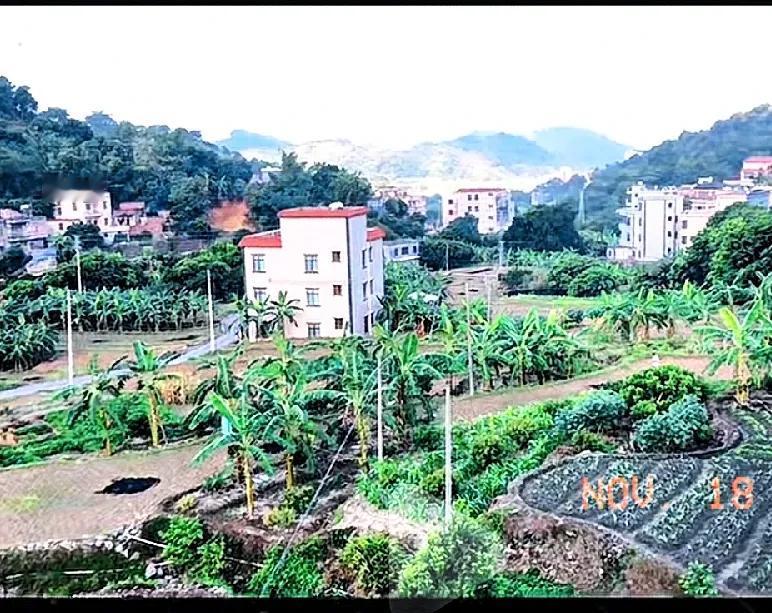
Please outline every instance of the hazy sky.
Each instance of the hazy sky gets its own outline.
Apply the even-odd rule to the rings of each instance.
[[[772,24],[772,7],[634,7],[77,7],[0,7],[0,74],[29,87],[42,108],[58,105],[79,119],[98,109],[120,120],[200,130],[207,139],[220,139],[237,127],[297,142],[327,138],[347,138],[366,145],[407,146],[421,141],[451,138],[474,130],[525,133],[551,126],[568,125],[593,129],[634,147],[646,148],[690,130],[706,129],[712,122],[772,100],[772,81],[766,68]]]

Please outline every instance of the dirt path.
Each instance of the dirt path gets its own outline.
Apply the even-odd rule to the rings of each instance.
[[[37,466],[0,470],[0,548],[55,539],[70,539],[103,533],[150,517],[163,499],[199,485],[203,479],[221,468],[224,458],[224,453],[199,468],[191,468],[191,461],[201,447],[201,443],[157,451],[122,453],[110,458],[87,457],[76,460],[61,460]],[[122,477],[157,477],[161,482],[142,493],[117,495],[96,494],[113,480]]]
[[[534,402],[559,399],[578,394],[601,384],[622,379],[634,373],[652,367],[651,359],[645,359],[596,374],[560,382],[523,388],[509,389],[503,392],[495,392],[460,398],[454,401],[453,412],[456,419],[463,420],[471,420],[500,411],[512,406],[523,405]],[[703,373],[709,362],[709,357],[666,357],[661,359],[661,365],[677,365],[699,374]],[[722,368],[715,374],[716,379],[729,380],[732,376],[731,368]]]

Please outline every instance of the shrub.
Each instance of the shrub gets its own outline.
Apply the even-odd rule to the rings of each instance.
[[[406,551],[397,541],[385,534],[372,534],[353,538],[346,545],[341,554],[341,562],[344,568],[355,574],[357,588],[366,595],[377,595],[384,596],[390,594],[396,587],[399,574],[406,559]]]
[[[173,567],[181,571],[185,571],[193,567],[197,560],[197,550],[204,540],[204,532],[202,523],[199,519],[179,516],[171,517],[168,527],[161,534],[164,544],[162,556]]]
[[[475,596],[479,598],[492,597],[496,598],[519,597],[562,597],[574,595],[574,589],[571,585],[558,584],[541,577],[537,570],[532,569],[524,573],[510,572],[503,572],[495,575],[489,580],[479,585]]]
[[[569,444],[578,451],[595,451],[605,453],[612,453],[615,449],[614,444],[599,434],[585,430],[581,430],[573,434]]]
[[[286,528],[292,526],[297,519],[297,512],[292,508],[282,504],[271,509],[264,515],[264,521],[267,526],[275,526],[281,528]]]
[[[310,485],[294,486],[285,493],[283,504],[284,506],[293,510],[299,514],[304,512],[311,501],[314,493],[314,488]]]
[[[276,567],[285,548],[276,545],[270,549],[259,571],[253,574],[248,583],[248,590],[257,596],[272,597],[313,597],[318,596],[323,592],[325,584],[321,568],[326,552],[326,546],[321,539],[315,537],[297,545],[288,553],[281,568]]]
[[[180,498],[175,504],[175,511],[179,513],[184,514],[190,511],[197,506],[197,498],[192,494],[188,494]]]
[[[709,415],[707,410],[697,397],[690,395],[675,403],[667,411],[649,417],[641,421],[635,429],[634,440],[636,446],[643,451],[672,452],[688,450],[711,439],[713,431],[709,423]]]
[[[679,584],[685,595],[690,596],[714,596],[718,595],[718,591],[716,587],[714,574],[709,566],[697,562],[693,562],[688,566],[687,570],[679,580]]]
[[[627,409],[625,402],[620,395],[613,391],[603,390],[588,395],[582,398],[569,410],[559,413],[555,418],[555,428],[558,433],[564,436],[579,430],[600,431],[610,431],[618,427],[620,420],[625,416]]]
[[[615,290],[628,279],[620,267],[612,264],[604,263],[596,263],[578,273],[569,283],[567,287],[567,293],[571,296],[583,297],[598,296],[603,292],[611,292]]]
[[[192,579],[197,582],[206,585],[217,585],[222,583],[222,573],[225,567],[225,548],[222,536],[219,536],[214,539],[200,546],[197,550],[197,561],[190,573]]]
[[[495,571],[496,564],[502,552],[502,547],[496,534],[488,529],[479,522],[463,515],[457,515],[453,524],[446,532],[432,534],[426,546],[403,569],[399,582],[399,595],[406,597],[473,597],[479,585],[491,579]]]
[[[630,412],[633,419],[637,420],[646,418],[655,414],[659,411],[657,405],[653,400],[642,400],[634,404]]]
[[[234,465],[232,461],[228,460],[224,468],[217,473],[209,477],[205,478],[202,484],[202,489],[207,492],[214,492],[226,488],[233,478],[235,474]]]
[[[698,376],[687,370],[674,365],[666,365],[644,370],[609,386],[620,394],[630,408],[643,401],[651,401],[655,403],[658,411],[664,411],[672,404],[687,395],[694,395],[702,400],[706,399],[708,389],[705,382]]]

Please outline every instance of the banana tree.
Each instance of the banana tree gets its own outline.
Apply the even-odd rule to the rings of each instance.
[[[758,382],[762,373],[769,369],[769,340],[772,329],[768,315],[764,311],[762,300],[754,300],[751,306],[743,315],[739,315],[733,308],[723,307],[718,311],[716,324],[704,326],[697,329],[704,340],[715,343],[713,358],[707,369],[710,374],[715,373],[718,368],[724,365],[731,365],[734,369],[734,375],[736,386],[736,400],[740,406],[748,406],[751,381]]]
[[[126,362],[126,366],[137,380],[137,389],[146,396],[148,404],[148,418],[150,427],[152,444],[155,448],[159,446],[159,430],[163,428],[159,408],[163,401],[160,384],[164,381],[172,379],[180,379],[179,374],[162,372],[176,356],[176,352],[168,352],[158,355],[149,347],[141,341],[135,341],[133,345],[134,358]]]
[[[71,405],[66,426],[71,427],[78,419],[85,416],[102,431],[105,445],[105,455],[110,456],[113,451],[110,435],[113,428],[121,426],[120,418],[111,408],[111,401],[120,395],[127,376],[126,374],[114,372],[122,360],[121,358],[104,370],[99,369],[97,364],[93,358],[89,365],[89,373],[92,377],[89,383],[83,386],[69,386],[53,396],[53,400],[66,402]]]
[[[364,355],[357,347],[350,345],[339,357],[342,367],[342,372],[339,382],[342,388],[340,395],[351,410],[356,426],[360,450],[359,467],[365,467],[368,462],[370,439],[370,414],[377,401],[378,386],[377,373],[376,369],[368,368]]]
[[[276,319],[279,322],[283,337],[287,337],[287,323],[297,326],[296,315],[302,310],[297,299],[289,299],[286,291],[280,291],[276,300],[270,301],[270,307],[274,312]]]
[[[227,399],[212,391],[207,397],[208,412],[218,414],[230,425],[227,429],[216,432],[208,443],[196,456],[193,461],[194,465],[200,465],[222,449],[234,450],[237,460],[237,465],[242,474],[246,489],[246,501],[248,518],[252,518],[254,511],[254,467],[256,460],[268,474],[273,473],[274,469],[264,449],[266,430],[265,415],[258,411],[251,402],[247,393],[238,393],[235,398]]]

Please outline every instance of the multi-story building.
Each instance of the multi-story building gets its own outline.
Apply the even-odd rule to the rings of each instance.
[[[456,191],[448,197],[443,199],[442,221],[445,226],[455,220],[466,215],[472,215],[478,219],[478,231],[482,234],[490,234],[505,230],[510,226],[514,215],[514,203],[510,196],[508,190],[500,188],[463,188]]]
[[[54,233],[62,233],[73,224],[86,223],[96,225],[103,232],[109,232],[113,225],[113,212],[111,198],[109,192],[98,192],[86,190],[57,190],[53,195],[53,220],[50,225]]]
[[[380,210],[388,199],[402,200],[407,206],[409,216],[415,214],[426,216],[427,210],[427,200],[426,196],[412,192],[408,188],[389,185],[377,186],[373,189],[374,195],[368,204],[372,208],[376,210]]]
[[[11,209],[0,209],[0,252],[15,245],[22,247],[28,254],[45,249],[48,245],[48,240],[51,234],[51,230],[45,217],[32,215],[26,210],[18,211]]]
[[[772,186],[759,186],[748,192],[747,197],[748,203],[765,208],[772,211]]]
[[[391,241],[384,241],[383,245],[384,257],[384,264],[391,262],[396,262],[400,263],[404,262],[417,261],[420,259],[420,241],[417,239],[399,239]]]
[[[747,198],[744,192],[705,184],[693,186],[657,188],[648,188],[640,181],[628,189],[626,207],[617,210],[623,219],[619,226],[620,232],[619,245],[608,248],[607,255],[612,260],[654,262],[666,257],[672,257],[678,252],[689,247],[714,214],[738,202],[745,202]]]
[[[113,225],[123,226],[127,230],[131,227],[143,223],[146,217],[145,211],[146,207],[144,202],[120,202],[113,213]]]
[[[280,229],[246,236],[238,244],[244,250],[245,290],[250,299],[265,300],[276,299],[282,290],[302,308],[296,318],[296,325],[288,324],[287,335],[294,338],[337,337],[348,333],[370,335],[383,295],[383,240],[385,233],[381,228],[367,228],[367,206],[344,207],[341,203],[334,203],[326,207],[302,207],[282,210],[279,214]],[[249,335],[254,339],[254,328]]]
[[[751,156],[744,160],[740,177],[743,179],[757,179],[761,177],[767,177],[772,176],[772,156]]]

